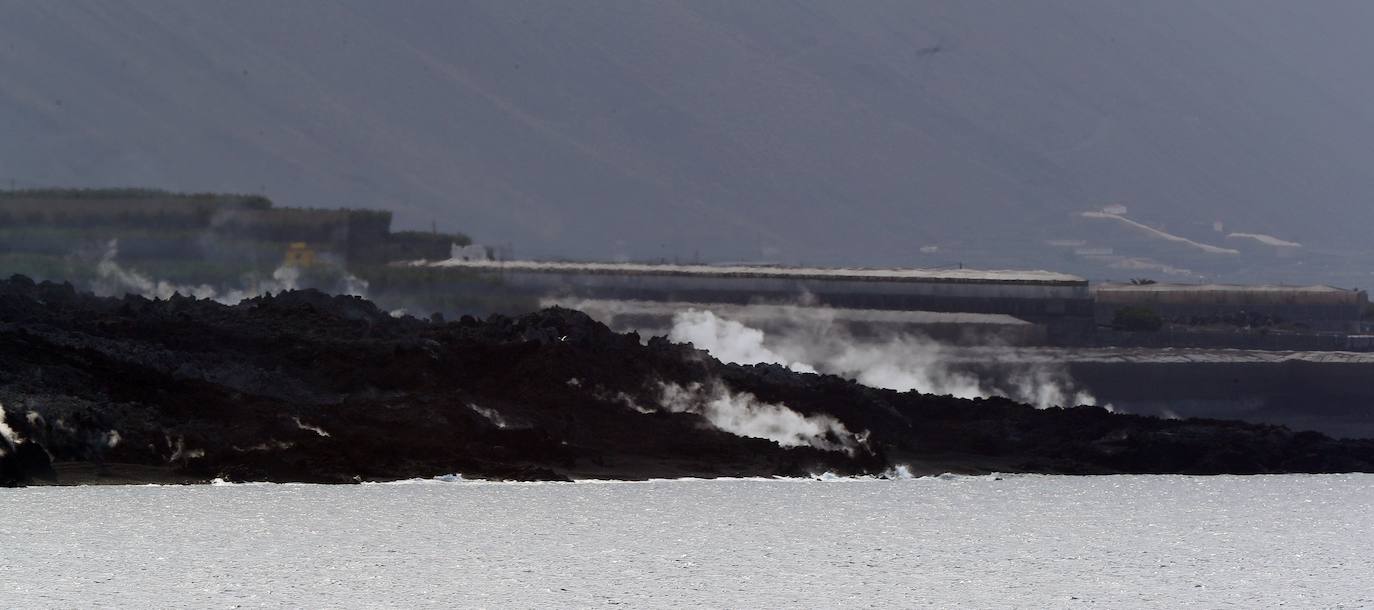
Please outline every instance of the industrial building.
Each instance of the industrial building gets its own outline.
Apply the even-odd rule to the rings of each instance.
[[[1105,284],[1094,287],[1098,322],[1108,323],[1119,309],[1129,307],[1149,309],[1171,324],[1201,326],[1212,324],[1223,324],[1239,319],[1268,321],[1265,325],[1298,327],[1312,331],[1350,333],[1360,332],[1363,319],[1370,309],[1367,292],[1320,285],[1312,286],[1195,284],[1155,283],[1151,284]]]
[[[454,259],[420,264],[438,268],[461,269],[500,282],[504,289],[552,298],[605,299],[635,301],[734,304],[805,304],[849,309],[1003,314],[1044,327],[1049,341],[1059,343],[1079,341],[1092,333],[1094,308],[1087,280],[1075,276],[1045,271],[992,271],[953,269],[812,268],[744,265],[693,265],[466,260]]]
[[[1009,315],[991,314],[809,307],[800,305],[753,304],[749,305],[583,299],[569,298],[540,300],[541,307],[559,306],[581,311],[619,332],[635,331],[648,336],[663,336],[669,334],[679,314],[692,310],[708,310],[720,319],[733,321],[770,334],[797,332],[823,333],[838,327],[850,336],[874,339],[914,334],[950,345],[1038,346],[1047,343],[1046,328]]]
[[[185,194],[143,189],[46,189],[0,192],[0,263],[11,257],[30,264],[36,260],[61,269],[64,258],[74,252],[118,240],[122,259],[138,261],[143,268],[170,267],[204,273],[235,267],[238,262],[251,260],[272,261],[280,259],[291,243],[306,243],[313,252],[327,253],[349,265],[382,265],[393,261],[444,256],[454,243],[467,244],[469,240],[463,235],[391,231],[392,213],[385,210],[288,208],[276,206],[263,196],[222,194]],[[221,278],[196,278],[213,283]],[[233,268],[233,277],[243,270]]]

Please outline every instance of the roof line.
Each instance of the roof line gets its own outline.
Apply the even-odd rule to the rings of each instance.
[[[1056,285],[1087,285],[1087,279],[1057,272],[1033,270],[920,269],[916,268],[826,268],[692,265],[594,262],[590,263],[527,261],[472,261],[451,259],[442,261],[417,261],[410,264],[418,266],[481,269],[502,272],[650,275],[813,279],[818,280],[903,281],[959,283],[990,283]]]

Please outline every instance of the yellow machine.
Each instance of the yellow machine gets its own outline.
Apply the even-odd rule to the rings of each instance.
[[[314,250],[309,247],[307,243],[303,242],[292,242],[285,253],[284,265],[299,267],[310,267],[314,265],[316,260],[316,255]]]

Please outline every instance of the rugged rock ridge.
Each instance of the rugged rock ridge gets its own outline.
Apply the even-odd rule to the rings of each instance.
[[[778,366],[728,366],[689,346],[613,332],[577,311],[553,308],[523,317],[442,321],[392,317],[364,299],[301,291],[247,300],[233,307],[191,299],[100,298],[18,276],[0,283],[0,398],[7,427],[0,443],[0,483],[249,480],[339,482],[433,476],[450,473],[508,479],[623,478],[678,476],[801,475],[822,472],[878,474],[900,465],[917,472],[964,471],[1203,473],[1374,471],[1374,441],[1340,441],[1278,427],[1209,420],[1172,421],[1113,414],[1094,407],[1041,410],[1003,400],[968,400],[871,389],[837,377],[793,373]]]

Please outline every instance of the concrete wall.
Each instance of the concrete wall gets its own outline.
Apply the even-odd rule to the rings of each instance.
[[[1093,305],[1086,282],[995,282],[877,279],[873,280],[843,279],[631,274],[592,274],[505,270],[491,273],[501,278],[507,288],[547,297],[741,304],[802,302],[841,308],[1005,314],[1044,325],[1052,343],[1083,342],[1093,330]]]
[[[1153,310],[1167,320],[1224,316],[1243,312],[1273,317],[1284,322],[1303,324],[1317,331],[1356,332],[1360,330],[1362,317],[1369,305],[1367,292],[1320,287],[1220,286],[1216,287],[1200,286],[1193,288],[1166,285],[1157,288],[1152,286],[1102,286],[1094,290],[1098,323],[1109,323],[1117,310],[1123,307],[1141,307]]]
[[[1048,339],[1046,327],[1003,315],[966,314],[845,309],[783,305],[748,305],[568,299],[548,299],[541,302],[541,306],[557,305],[580,310],[620,332],[636,331],[645,336],[667,335],[672,328],[675,315],[691,309],[708,310],[723,319],[734,321],[770,334],[811,333],[837,331],[861,338],[884,339],[902,335],[924,336],[946,344],[975,346],[992,345],[1043,346]]]
[[[1151,304],[1181,306],[1223,306],[1234,307],[1257,306],[1340,306],[1353,307],[1368,303],[1367,294],[1360,291],[1323,287],[1221,286],[1211,287],[1207,286],[1185,287],[1173,285],[1151,286],[1128,286],[1107,285],[1095,287],[1094,292],[1099,302],[1122,304]]]
[[[842,301],[852,302],[861,308],[888,309],[923,309],[905,304],[972,301],[979,308],[978,302],[1025,301],[1019,304],[1002,306],[1037,312],[1086,314],[1091,312],[1087,286],[1019,283],[975,283],[971,282],[838,280],[811,278],[725,277],[671,275],[619,275],[504,271],[499,274],[506,284],[514,287],[550,293],[641,293],[657,297],[700,294],[713,295],[723,302],[796,301],[813,297],[820,303],[840,305]],[[936,311],[969,311],[983,313],[978,309],[936,309]],[[675,298],[681,301],[712,301],[690,298]]]
[[[1301,333],[1240,331],[1232,332],[1179,330],[1170,327],[1158,332],[1140,332],[1118,331],[1101,328],[1096,331],[1095,344],[1099,346],[1150,348],[1158,349],[1175,348],[1211,348],[1253,350],[1294,351],[1352,351],[1365,352],[1374,351],[1374,337],[1336,333]]]

